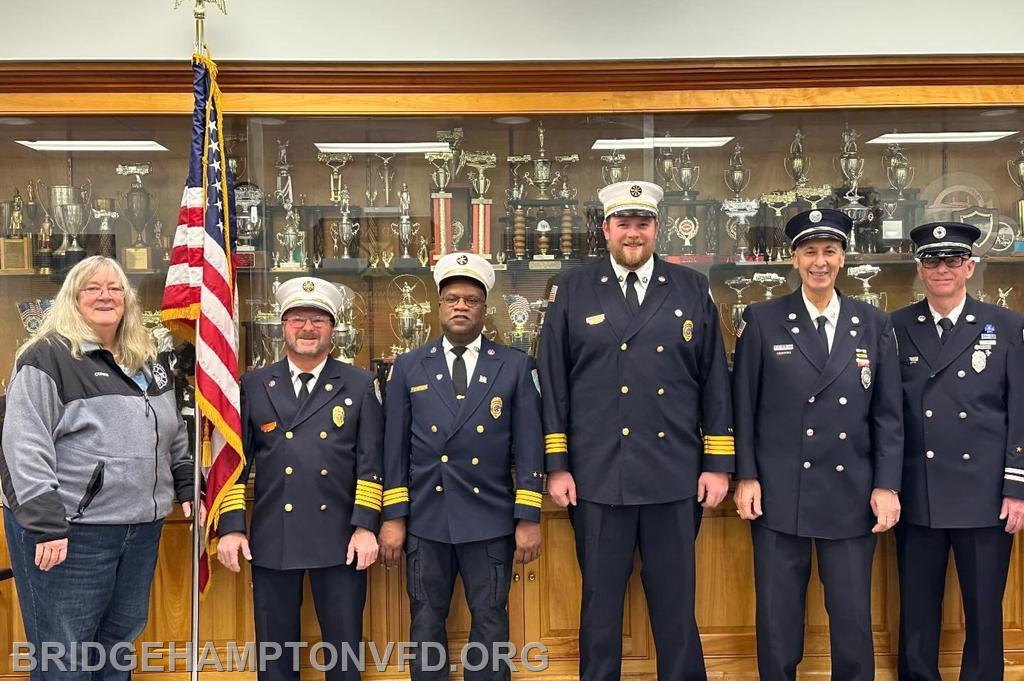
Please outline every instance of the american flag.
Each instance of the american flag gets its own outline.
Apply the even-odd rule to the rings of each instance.
[[[237,480],[245,460],[242,454],[238,373],[238,311],[235,272],[232,256],[234,242],[233,183],[224,158],[220,91],[216,83],[217,66],[207,57],[196,53],[193,57],[195,103],[189,167],[163,297],[161,318],[171,331],[195,344],[196,352],[196,400],[199,410],[197,429],[204,434],[202,464],[205,470],[207,519],[199,575],[200,593],[207,592],[210,572],[209,556],[223,498]]]

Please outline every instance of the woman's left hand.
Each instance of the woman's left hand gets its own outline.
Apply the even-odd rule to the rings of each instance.
[[[182,502],[182,508],[184,516],[187,519],[192,517],[192,502],[185,501],[187,502]],[[206,509],[204,504],[199,504],[199,526],[201,527],[205,526],[206,518]]]
[[[48,571],[63,562],[67,556],[68,538],[64,538],[45,542],[36,543],[35,559],[35,565],[42,571]]]

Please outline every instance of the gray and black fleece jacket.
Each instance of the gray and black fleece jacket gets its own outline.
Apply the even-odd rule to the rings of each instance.
[[[13,512],[18,525],[37,535],[37,543],[67,537],[70,523],[97,524],[128,524],[157,521],[170,512],[174,498],[186,502],[193,497],[193,465],[187,442],[187,432],[176,403],[172,376],[165,365],[156,362],[143,368],[149,387],[144,391],[120,369],[110,352],[97,345],[84,345],[81,360],[73,357],[67,340],[57,336],[37,343],[19,358],[8,388],[0,458],[0,486],[4,505]]]

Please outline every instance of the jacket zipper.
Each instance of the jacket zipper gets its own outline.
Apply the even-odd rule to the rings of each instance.
[[[148,390],[142,389],[146,409],[145,414],[147,418],[152,410],[154,421],[155,442],[154,449],[154,474],[152,491],[153,509],[153,522],[157,521],[158,508],[156,494],[158,484],[159,468],[159,447],[160,439],[158,418],[155,409],[151,407],[148,394]]]

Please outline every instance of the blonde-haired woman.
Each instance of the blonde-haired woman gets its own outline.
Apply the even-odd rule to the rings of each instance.
[[[8,390],[0,460],[0,489],[3,493],[4,523],[25,630],[37,664],[32,679],[129,679],[125,663],[133,642],[145,625],[162,524],[176,497],[190,517],[193,498],[193,466],[168,367],[158,363],[156,351],[142,320],[140,304],[121,267],[112,258],[89,257],[71,269],[35,337],[20,348]],[[52,654],[58,644],[58,660],[42,656],[44,641]],[[94,673],[82,669],[86,662],[101,669]]]

